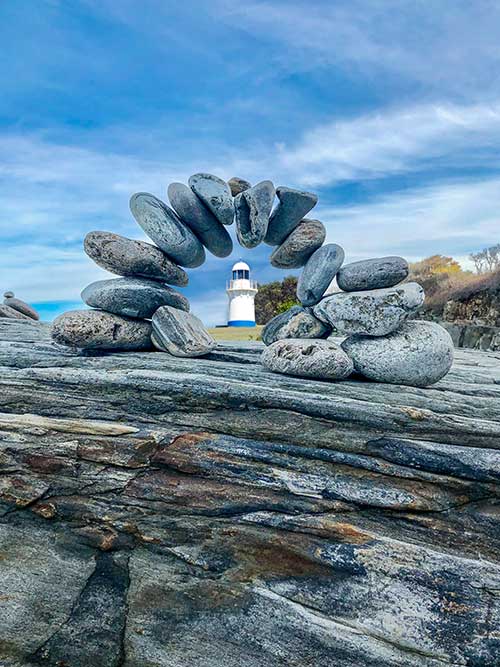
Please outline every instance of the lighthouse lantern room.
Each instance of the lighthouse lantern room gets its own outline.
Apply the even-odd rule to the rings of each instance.
[[[226,291],[229,300],[228,309],[228,320],[227,325],[231,327],[251,327],[255,326],[255,309],[254,302],[255,296],[258,292],[257,283],[250,278],[250,266],[241,260],[233,266],[231,279],[226,286]]]

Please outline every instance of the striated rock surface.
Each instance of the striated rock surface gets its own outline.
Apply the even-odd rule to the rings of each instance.
[[[457,350],[455,364],[446,378],[426,390],[350,379],[336,383],[271,374],[258,363],[262,344],[223,344],[206,359],[183,359],[160,353],[80,354],[54,346],[45,324],[0,319],[0,629],[0,664],[4,667],[118,667],[280,667],[287,665],[326,667],[490,667],[498,663],[500,627],[500,534],[498,517],[500,426],[500,354]]]

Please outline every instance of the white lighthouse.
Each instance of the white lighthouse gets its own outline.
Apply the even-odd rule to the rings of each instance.
[[[229,299],[228,310],[228,320],[227,325],[231,327],[251,327],[255,326],[255,313],[254,300],[258,290],[256,282],[250,279],[250,266],[241,260],[233,266],[231,280],[227,283],[226,290]]]

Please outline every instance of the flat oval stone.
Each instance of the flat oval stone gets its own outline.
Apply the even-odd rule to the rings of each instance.
[[[154,245],[141,241],[133,240],[110,232],[100,231],[92,231],[87,234],[84,241],[84,248],[86,253],[96,264],[113,273],[123,276],[142,277],[159,280],[178,286],[184,286],[188,284],[188,275],[162,251]]]
[[[262,181],[251,188],[242,192],[235,197],[234,202],[236,221],[236,228],[238,241],[243,247],[250,248],[256,247],[263,241],[267,231],[270,215],[275,194],[274,186],[271,181]]]
[[[189,312],[189,302],[186,297],[173,289],[156,281],[139,278],[118,278],[93,282],[84,289],[81,294],[82,300],[88,305],[94,308],[124,316],[145,319],[151,318],[156,310],[161,306],[169,305]]]
[[[327,296],[314,307],[313,312],[317,318],[329,324],[341,334],[359,334],[373,336],[384,336],[399,328],[408,317],[414,314],[423,303],[425,297],[423,287],[413,282],[390,288],[358,292],[340,292]]]
[[[345,254],[343,248],[336,244],[326,244],[315,251],[309,258],[298,280],[297,289],[297,297],[303,306],[311,306],[317,304],[321,299],[343,263]]]
[[[97,310],[77,310],[66,312],[55,319],[52,325],[51,335],[54,341],[66,346],[89,350],[146,350],[152,348],[151,338],[152,326],[150,321],[127,318],[114,314]]]
[[[216,342],[205,329],[200,319],[189,313],[167,306],[163,306],[156,311],[152,321],[153,327],[152,342],[158,349],[179,357],[196,357],[206,355],[216,346]]]
[[[271,214],[265,240],[268,245],[280,245],[286,238],[297,226],[308,212],[309,213],[316,204],[318,200],[317,194],[312,193],[281,186],[276,189],[276,194],[279,200],[278,204]]]
[[[407,262],[404,258],[396,256],[388,256],[390,257],[376,258],[354,262],[343,266],[338,273],[337,278],[337,284],[342,290],[350,292],[391,287],[403,281],[408,275],[409,271],[409,267]]]
[[[232,177],[234,178],[229,179],[228,183],[232,196],[234,197],[244,191],[252,187],[250,182],[243,179],[236,177]]]
[[[310,219],[304,218],[295,228],[280,246],[275,249],[270,258],[272,266],[283,269],[298,268],[304,266],[310,257],[323,243],[325,239],[326,233],[325,227],[319,220]]]
[[[188,182],[191,189],[210,210],[220,223],[224,225],[232,225],[234,218],[234,210],[233,199],[229,185],[224,181],[218,177],[210,174],[202,173],[198,173],[190,177]]]
[[[0,318],[16,319],[20,319],[33,321],[32,318],[9,306],[8,305],[0,304]]]
[[[225,228],[189,187],[181,183],[171,183],[168,187],[168,196],[172,207],[182,221],[189,227],[208,250],[217,257],[226,257],[231,254],[233,247],[232,239]]]
[[[381,382],[423,387],[433,384],[443,378],[451,368],[454,356],[453,342],[448,332],[435,322],[412,320],[403,324],[399,330],[384,337],[374,337],[355,335],[348,338],[340,345],[353,361],[356,370],[367,378]]]
[[[325,340],[284,339],[275,342],[264,350],[261,356],[261,362],[268,369],[274,372],[295,376],[329,380],[341,380],[347,378],[353,371],[353,364],[351,360],[340,347],[331,341]]]
[[[5,296],[4,301],[4,305],[9,307],[30,318],[30,319],[38,321],[39,319],[39,315],[36,310],[31,307],[30,305],[19,299],[14,296],[10,297]]]
[[[319,320],[309,311],[299,306],[292,306],[289,310],[276,316],[267,323],[263,329],[261,334],[262,340],[266,346],[270,345],[280,339],[295,338],[306,339],[321,338],[325,338],[331,333],[331,327]]]
[[[203,246],[194,234],[179,218],[176,213],[160,200],[151,194],[142,192],[132,195],[130,202],[130,208],[136,220],[145,232],[169,257],[182,266],[193,268],[200,266],[205,260],[205,252]]]

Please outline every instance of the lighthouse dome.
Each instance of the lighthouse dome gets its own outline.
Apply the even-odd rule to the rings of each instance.
[[[235,263],[232,269],[232,271],[236,271],[240,270],[249,271],[250,269],[249,265],[241,260],[239,260],[239,261]]]

